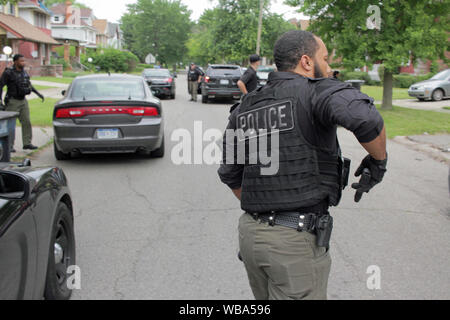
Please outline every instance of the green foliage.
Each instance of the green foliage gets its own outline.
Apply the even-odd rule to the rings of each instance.
[[[58,66],[59,64],[63,66],[63,70],[67,70],[68,66],[69,66],[67,62],[63,59],[65,58],[57,58],[51,57],[51,64],[53,65],[57,64]]]
[[[136,67],[139,60],[133,53],[110,48],[111,49],[102,49],[96,52],[92,51],[91,53],[85,55],[81,55],[80,59],[82,64],[87,67],[92,71],[96,71],[96,67],[99,67],[101,71],[108,72],[132,72]],[[92,57],[92,64],[87,60]]]
[[[386,72],[395,74],[403,63],[408,62],[411,56],[414,61],[418,59],[433,60],[440,57],[446,62],[445,52],[449,50],[448,31],[450,27],[450,21],[446,15],[450,10],[450,1],[433,0],[423,1],[409,1],[387,0],[380,1],[364,0],[284,0],[288,4],[295,7],[301,7],[300,11],[313,18],[310,30],[322,38],[329,47],[330,52],[334,47],[338,56],[342,57],[344,66],[348,68],[354,68],[366,65],[371,67],[374,62],[382,61]],[[381,20],[381,30],[371,30],[367,28],[367,20],[373,13],[367,13],[369,6],[377,3],[380,10]]]
[[[251,0],[242,0],[238,1],[228,0],[220,0],[218,4],[215,8],[205,11],[200,18],[198,23],[193,30],[193,34],[188,42],[188,53],[191,59],[203,65],[220,62],[239,63],[246,61],[249,55],[255,53],[256,49],[259,9],[259,1]],[[295,29],[295,26],[284,20],[281,15],[273,14],[267,12],[269,1],[266,1],[263,18],[263,26],[261,44],[261,55],[271,58],[273,54],[273,46],[278,37],[285,32],[291,29]]]
[[[438,73],[439,71],[439,65],[437,61],[433,61],[431,64],[430,68],[430,72],[434,74]]]
[[[401,88],[408,88],[415,83],[430,79],[433,75],[434,74],[430,73],[428,74],[415,76],[415,75],[408,74],[404,74],[394,75],[394,87]]]
[[[136,4],[128,5],[128,12],[122,18],[122,28],[126,47],[139,57],[142,62],[150,52],[156,57],[157,61],[164,65],[180,62],[186,55],[186,43],[188,39],[192,24],[190,20],[191,11],[179,0],[138,0]]]

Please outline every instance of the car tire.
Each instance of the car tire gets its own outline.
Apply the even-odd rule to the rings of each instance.
[[[209,96],[203,95],[202,96],[202,103],[207,104],[209,100],[208,97]]]
[[[67,271],[68,267],[76,265],[76,251],[73,218],[71,211],[65,203],[60,202],[58,205],[52,229],[47,270],[44,297],[47,300],[69,300],[72,294],[72,290],[68,288],[68,276]],[[57,253],[57,244],[61,250],[60,255],[55,257]],[[57,260],[59,257],[61,260],[58,264]]]
[[[165,153],[165,141],[164,136],[160,147],[160,148],[157,149],[150,153],[150,156],[153,158],[163,158]]]
[[[443,99],[444,93],[442,89],[437,89],[433,91],[432,96],[432,100],[435,101],[441,101]]]
[[[54,143],[54,154],[56,159],[60,161],[69,160],[71,157],[70,153],[64,153],[58,150],[58,149],[55,142]]]
[[[423,101],[425,101],[425,98],[418,98],[418,100],[422,102]]]

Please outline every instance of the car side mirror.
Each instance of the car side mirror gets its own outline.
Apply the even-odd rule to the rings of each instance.
[[[60,93],[64,96],[65,96],[66,92],[66,90],[64,90]]]
[[[26,201],[30,198],[31,194],[31,181],[24,175],[15,172],[5,171],[0,171],[0,199],[11,200],[19,200]]]

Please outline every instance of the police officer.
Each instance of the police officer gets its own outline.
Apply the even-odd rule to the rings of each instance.
[[[197,102],[198,91],[198,87],[201,82],[202,78],[204,74],[195,64],[196,63],[191,63],[190,68],[188,72],[188,89],[191,96],[191,97],[190,101],[194,101]]]
[[[240,255],[244,263],[252,290],[257,300],[274,299],[327,299],[327,287],[331,264],[329,245],[333,221],[328,209],[339,204],[342,192],[347,182],[345,168],[349,171],[349,163],[344,164],[337,137],[337,126],[341,126],[351,131],[368,153],[355,174],[364,178],[351,186],[358,191],[354,201],[359,201],[363,193],[368,193],[374,186],[382,181],[387,163],[385,123],[373,104],[373,99],[344,83],[327,77],[331,70],[327,62],[329,52],[321,39],[306,31],[294,30],[282,35],[275,45],[274,56],[278,71],[270,74],[268,85],[246,96],[240,105],[233,107],[227,130],[250,130],[267,134],[267,130],[275,130],[279,137],[279,167],[277,173],[269,175],[260,170],[266,166],[262,161],[249,165],[248,139],[243,139],[246,147],[244,165],[237,162],[238,152],[234,153],[233,163],[226,159],[229,149],[237,151],[238,135],[232,139],[224,137],[224,161],[219,170],[219,175],[223,183],[227,184],[240,201],[244,212],[239,221]]]
[[[24,69],[26,64],[24,56],[20,54],[16,54],[13,58],[13,66],[10,68],[6,68],[0,79],[0,102],[2,95],[4,86],[7,85],[7,93],[4,102],[4,108],[6,111],[17,112],[19,113],[19,120],[22,126],[23,146],[23,150],[34,150],[38,148],[32,144],[32,128],[30,120],[30,115],[28,102],[25,97],[33,92],[44,101],[44,97],[32,86],[29,75],[27,73]],[[14,145],[14,136],[13,138],[11,149]],[[16,152],[13,148],[10,152]]]
[[[249,57],[250,65],[248,68],[237,83],[237,84],[243,95],[245,95],[257,89],[258,83],[257,70],[260,64],[261,59],[259,55],[255,54]]]

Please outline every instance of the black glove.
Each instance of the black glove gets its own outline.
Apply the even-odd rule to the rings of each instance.
[[[385,160],[378,160],[374,159],[371,155],[368,155],[362,162],[360,166],[357,170],[355,174],[356,177],[362,176],[360,182],[352,184],[352,188],[357,191],[355,197],[355,202],[359,202],[361,198],[363,193],[368,193],[377,184],[381,183],[387,170],[387,156]]]

